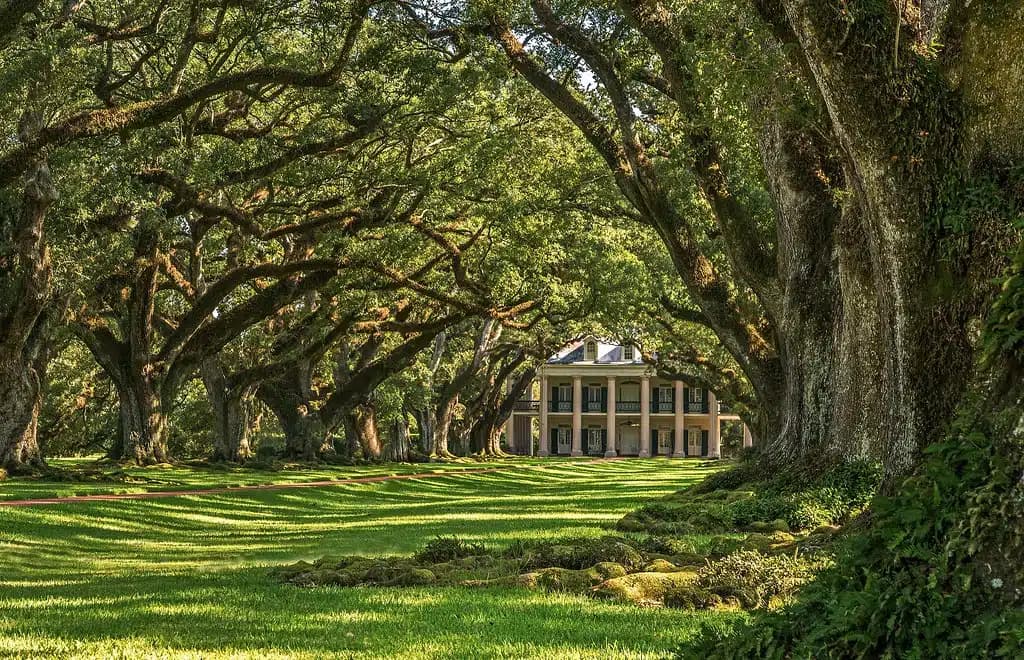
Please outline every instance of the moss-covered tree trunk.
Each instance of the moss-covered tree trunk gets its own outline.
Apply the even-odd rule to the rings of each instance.
[[[343,416],[343,422],[350,455],[354,457],[358,455],[367,460],[378,460],[382,457],[383,445],[377,421],[377,415],[376,406],[371,399],[355,406]]]
[[[306,460],[314,460],[328,446],[334,447],[329,439],[329,435],[319,413],[314,407],[306,389],[296,380],[302,374],[295,373],[260,384],[257,395],[267,406],[277,419],[285,438],[285,456]]]
[[[158,387],[149,379],[128,376],[121,382],[116,383],[119,399],[122,435],[122,458],[132,459],[138,465],[168,462],[169,456],[166,442],[167,426],[166,406],[158,392]]]
[[[21,191],[0,188],[0,468],[15,472],[42,466],[42,460],[36,434],[43,387],[40,359],[46,340],[47,305],[51,303],[51,264],[44,238],[44,222],[47,212],[57,195],[51,180],[46,156],[42,154],[27,162],[25,184]],[[26,112],[19,126],[19,137],[24,142],[30,141],[42,128],[43,120],[38,113]]]

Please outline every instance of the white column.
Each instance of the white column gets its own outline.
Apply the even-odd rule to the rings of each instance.
[[[678,380],[674,382],[674,431],[675,437],[672,457],[677,458],[681,458],[685,456],[684,440],[685,422],[684,409],[685,403],[683,400],[684,393],[683,382]]]
[[[582,456],[582,385],[580,376],[573,376],[573,396],[571,456]]]
[[[745,424],[743,424],[743,447],[745,448],[753,446],[753,441],[751,433],[749,427]]]
[[[721,458],[720,443],[720,424],[717,399],[713,392],[709,391],[708,394],[709,405],[710,431],[708,455],[709,458]]]
[[[515,406],[510,414],[506,424],[506,444],[509,449],[509,451],[515,453],[516,447],[515,441],[516,442],[514,429],[515,425]],[[506,381],[506,393],[511,393],[513,389],[513,382],[510,376]]]
[[[616,445],[616,383],[614,375],[607,378],[607,392],[608,390],[606,422],[607,434],[607,445],[605,455],[607,457],[613,457],[617,456]]]
[[[640,436],[640,447],[639,458],[650,457],[650,377],[645,375],[641,381],[640,405],[641,409]]]
[[[540,378],[540,408],[539,412],[540,426],[540,433],[538,453],[541,457],[549,455],[549,427],[548,420],[549,398],[549,392],[548,379],[546,375],[542,374]]]

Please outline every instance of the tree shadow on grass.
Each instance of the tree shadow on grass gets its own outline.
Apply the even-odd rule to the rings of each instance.
[[[303,558],[345,554],[409,554],[435,535],[454,534],[500,547],[513,539],[602,534],[602,526],[644,501],[698,480],[708,472],[686,463],[624,462],[559,465],[538,469],[287,491],[252,491],[197,497],[90,503],[0,511],[0,654],[36,651],[53,655],[110,656],[237,653],[264,656],[277,654],[430,657],[619,657],[663,652],[688,633],[704,614],[642,609],[567,596],[512,590],[448,588],[420,589],[302,589],[278,584],[268,574],[269,567]]]
[[[8,634],[32,634],[41,652],[75,643],[84,651],[114,650],[123,644],[138,644],[172,653],[188,650],[230,652],[272,650],[319,656],[348,653],[410,657],[616,656],[621,653],[654,654],[673,645],[706,614],[644,609],[595,601],[580,597],[538,593],[521,590],[446,588],[425,589],[329,588],[306,590],[275,583],[263,570],[248,568],[187,575],[152,575],[73,579],[61,586],[8,588],[3,601],[3,618],[29,623],[8,628]],[[45,626],[29,624],[45,617]]]

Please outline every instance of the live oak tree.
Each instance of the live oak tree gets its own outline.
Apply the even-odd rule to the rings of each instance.
[[[46,344],[46,319],[59,308],[52,296],[52,270],[46,236],[46,218],[60,190],[88,184],[96,171],[66,158],[95,152],[186,118],[195,124],[208,120],[209,133],[224,132],[225,126],[243,136],[261,129],[246,122],[249,107],[266,104],[287,88],[324,88],[335,84],[350,55],[368,7],[359,4],[263,13],[254,12],[230,2],[204,4],[161,2],[154,6],[117,6],[110,3],[18,3],[4,5],[2,61],[4,134],[20,136],[0,154],[0,194],[3,211],[1,246],[4,285],[0,299],[0,381],[5,409],[0,426],[0,457],[5,467],[15,468],[40,461],[34,435],[40,402],[39,358]],[[272,57],[261,42],[263,33],[285,36]],[[143,296],[138,299],[139,311],[145,315],[148,303]]]
[[[814,457],[836,458],[865,453],[883,458],[891,480],[914,466],[919,451],[948,420],[968,380],[974,353],[969,332],[992,295],[991,278],[1006,261],[1005,248],[1020,239],[1005,208],[1014,205],[1012,179],[1021,155],[1021,120],[1009,110],[1021,99],[1020,72],[997,43],[1012,43],[1021,32],[1015,8],[949,3],[916,3],[854,2],[667,3],[656,0],[624,0],[610,4],[536,1],[508,7],[480,1],[433,34],[455,40],[487,34],[517,73],[572,122],[613,174],[617,188],[665,244],[694,307],[678,310],[683,319],[711,329],[746,378],[755,402],[750,421],[777,464]],[[1001,188],[994,209],[973,209],[970,190]]]

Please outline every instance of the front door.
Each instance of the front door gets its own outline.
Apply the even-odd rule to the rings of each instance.
[[[669,429],[660,429],[658,433],[657,454],[662,455],[671,455],[673,452],[673,431]]]
[[[620,448],[619,453],[623,455],[639,455],[639,428],[632,426],[624,426],[620,428]]]
[[[561,455],[566,453],[566,455],[571,453],[571,429],[563,427],[558,428],[557,443],[557,453]]]
[[[603,437],[602,430],[598,428],[590,428],[588,432],[587,454],[592,455],[599,455],[603,454]]]
[[[688,434],[688,447],[687,456],[701,456],[701,431],[698,429],[689,429]]]

